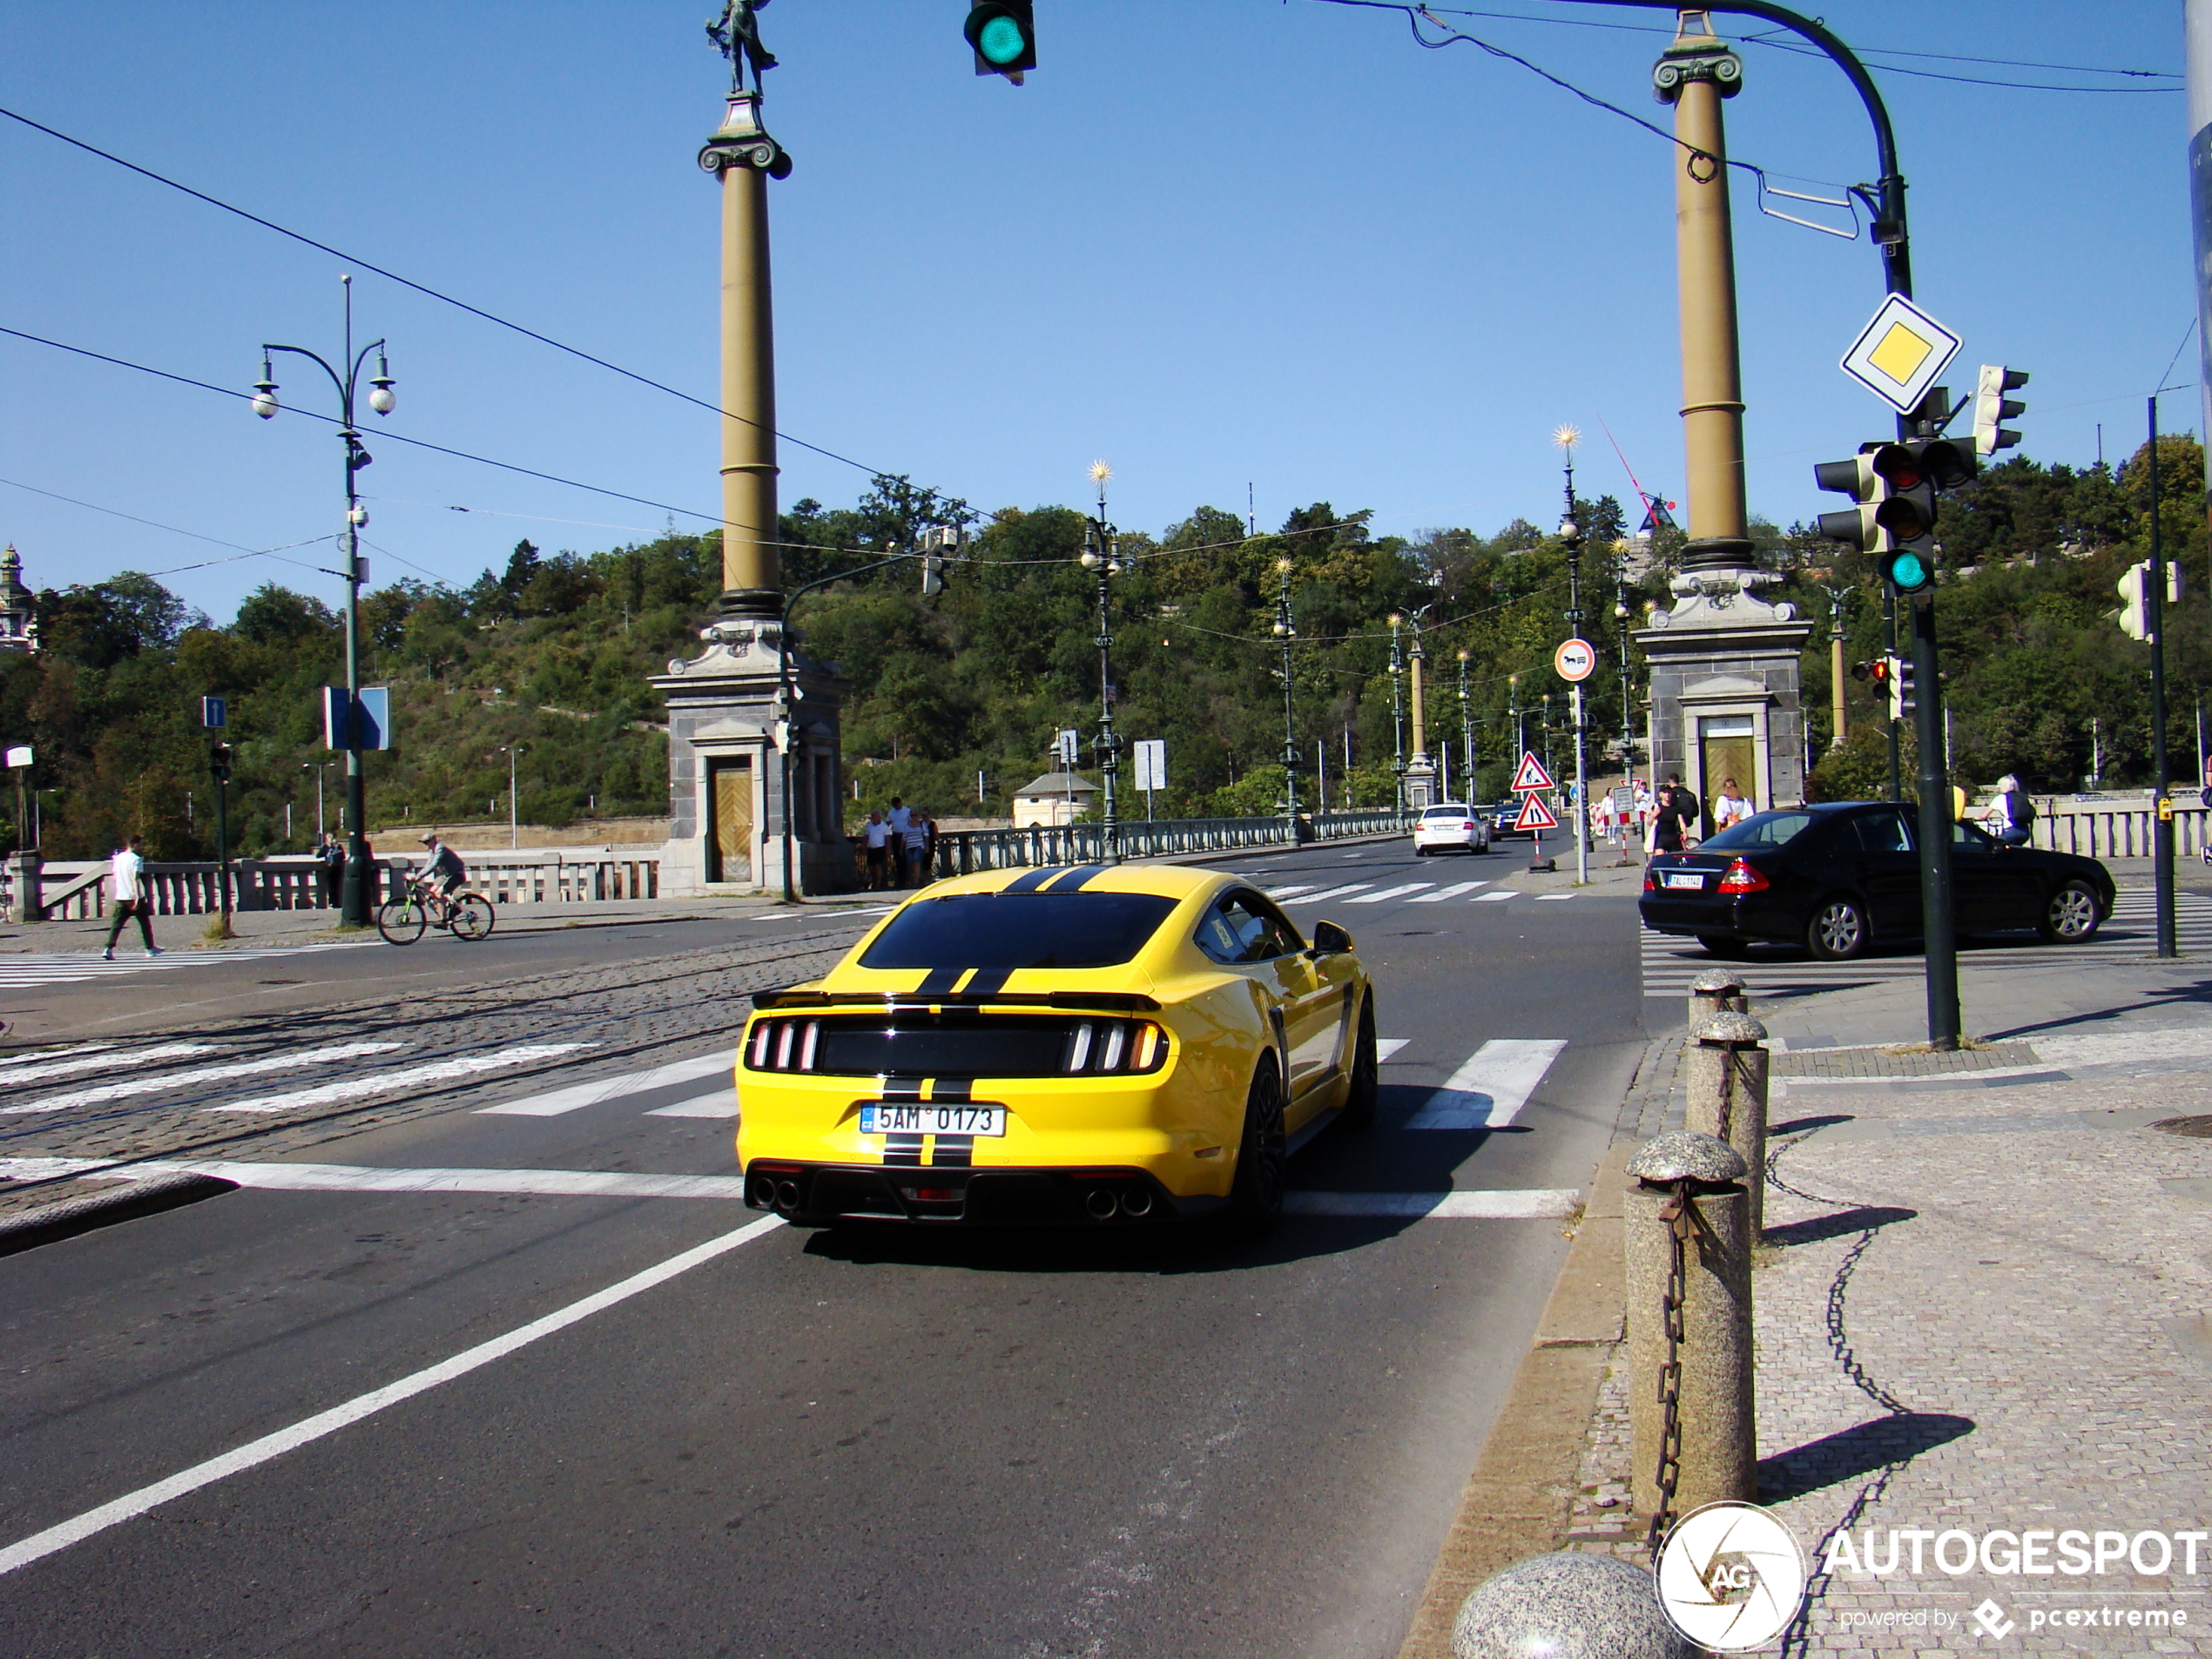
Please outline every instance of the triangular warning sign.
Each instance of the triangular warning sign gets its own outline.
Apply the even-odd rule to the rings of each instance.
[[[1510,786],[1511,792],[1548,791],[1556,786],[1534,752],[1524,752],[1518,771]]]
[[[1529,793],[1524,799],[1524,803],[1516,822],[1516,829],[1522,831],[1538,831],[1558,827],[1558,820],[1536,793]]]

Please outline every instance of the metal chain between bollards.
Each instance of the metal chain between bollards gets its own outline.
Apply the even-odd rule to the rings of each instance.
[[[1658,1213],[1669,1229],[1669,1257],[1668,1276],[1661,1306],[1667,1354],[1658,1375],[1658,1400],[1662,1415],[1656,1480],[1660,1496],[1651,1519],[1646,1543],[1656,1559],[1670,1521],[1675,1492],[1679,1480],[1682,1444],[1679,1410],[1682,1369],[1679,1351],[1684,1334],[1683,1312],[1687,1294],[1687,1245],[1693,1225],[1689,1180],[1676,1182],[1674,1199]]]

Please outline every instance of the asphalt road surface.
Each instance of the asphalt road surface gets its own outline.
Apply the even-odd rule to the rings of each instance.
[[[1399,842],[1254,859],[1246,867],[1300,922],[1341,921],[1373,969],[1388,1055],[1379,1126],[1323,1133],[1292,1161],[1297,1212],[1260,1244],[1182,1236],[807,1233],[748,1213],[733,1198],[730,1106],[712,1074],[747,986],[827,960],[860,921],[608,929],[448,952],[325,952],[355,974],[291,1014],[262,1002],[246,1036],[111,1022],[98,1048],[66,1041],[0,1066],[0,1168],[19,1176],[114,1154],[116,1138],[227,1163],[239,1190],[0,1259],[0,1632],[24,1656],[608,1653],[772,1656],[1388,1656],[1395,1651],[1474,1457],[1565,1251],[1560,1199],[1589,1177],[1643,1042],[1632,896],[1513,897],[1521,855],[1420,860]],[[127,994],[222,1009],[266,979],[329,977],[264,958],[131,977]],[[88,1028],[118,981],[44,986],[41,1015]],[[398,992],[408,1008],[308,1015],[335,995]],[[462,1010],[427,1035],[406,1013]]]

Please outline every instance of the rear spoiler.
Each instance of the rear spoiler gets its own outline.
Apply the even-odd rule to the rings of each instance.
[[[1149,994],[1067,991],[1040,993],[832,992],[815,990],[786,989],[755,992],[751,999],[756,1010],[843,1008],[883,1010],[1009,1007],[1031,1007],[1096,1012],[1157,1012],[1162,1005]]]

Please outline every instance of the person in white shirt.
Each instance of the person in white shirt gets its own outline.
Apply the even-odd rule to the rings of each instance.
[[[1752,812],[1751,803],[1743,795],[1736,780],[1731,778],[1724,779],[1722,790],[1713,803],[1712,816],[1716,831],[1726,828],[1750,816]]]
[[[115,905],[111,927],[103,954],[104,960],[113,961],[115,945],[127,919],[136,916],[146,956],[150,958],[163,954],[154,942],[150,924],[151,905],[145,893],[141,836],[131,835],[125,846],[111,857],[111,897]]]
[[[867,860],[867,883],[869,890],[880,890],[887,886],[887,849],[891,832],[880,809],[871,811],[864,830]]]

